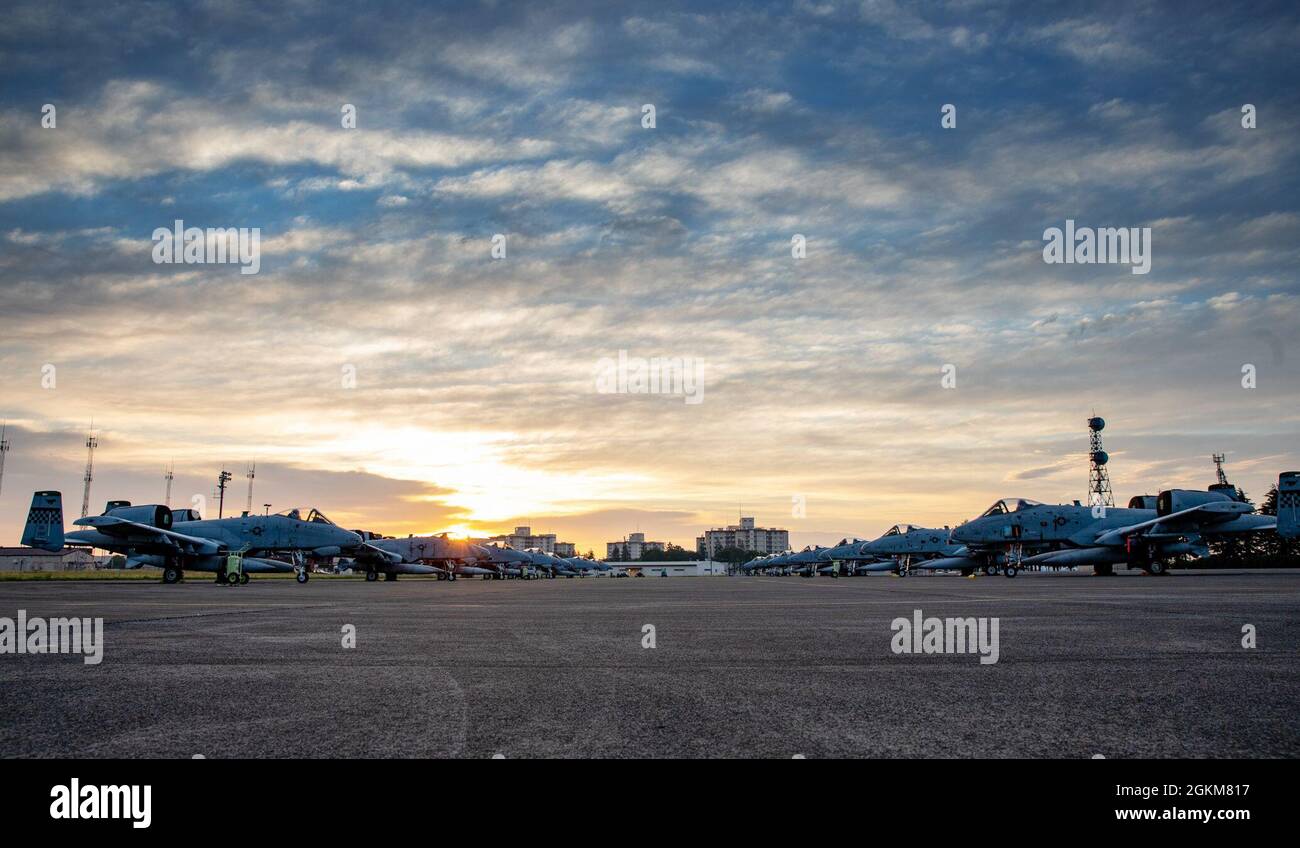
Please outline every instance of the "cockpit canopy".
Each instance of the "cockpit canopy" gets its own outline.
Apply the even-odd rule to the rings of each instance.
[[[1042,505],[1040,502],[1034,500],[1020,498],[1018,499],[1002,499],[996,502],[983,513],[980,517],[985,517],[1009,514]]]
[[[906,534],[912,530],[913,526],[908,524],[894,525],[891,529],[884,534],[886,537]]]
[[[299,508],[294,508],[277,513],[276,515],[297,521],[304,521],[308,523],[334,525],[332,521],[321,512],[313,508],[306,510]],[[307,513],[306,518],[303,518],[303,512]]]

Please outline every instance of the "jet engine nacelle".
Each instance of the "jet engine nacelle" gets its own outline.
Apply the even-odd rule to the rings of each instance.
[[[198,510],[188,508],[172,510],[173,520],[173,524],[187,522],[198,521],[202,520]]]
[[[127,506],[112,508],[104,515],[130,521],[162,529],[170,529],[173,525],[173,515],[171,510],[161,505],[143,505],[141,506]]]
[[[1138,509],[1157,510],[1157,496],[1147,495],[1139,495],[1131,498],[1128,504],[1128,509]]]
[[[1211,503],[1235,503],[1234,499],[1222,492],[1191,490],[1172,489],[1163,491],[1158,495],[1156,507],[1158,515],[1163,516]]]

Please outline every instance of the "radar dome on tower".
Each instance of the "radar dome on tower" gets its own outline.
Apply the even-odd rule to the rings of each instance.
[[[1104,419],[1100,417],[1093,417],[1088,420],[1088,426],[1091,431],[1100,431],[1104,429],[1105,425]]]

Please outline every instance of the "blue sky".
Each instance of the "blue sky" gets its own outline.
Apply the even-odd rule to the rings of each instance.
[[[877,533],[895,522],[955,523],[1006,493],[1051,500],[1084,496],[1084,418],[1104,414],[1118,496],[1210,481],[1209,452],[1224,451],[1239,482],[1257,496],[1297,457],[1297,64],[1300,18],[1289,4],[1260,4],[1243,13],[1214,4],[788,3],[756,4],[280,4],[272,13],[250,3],[15,5],[0,23],[0,403],[13,445],[0,502],[0,534],[15,537],[31,488],[60,488],[79,501],[83,431],[93,416],[103,441],[95,498],[159,499],[163,465],[177,463],[179,501],[209,492],[218,467],[259,460],[259,502],[316,502],[349,524],[393,533],[535,525],[592,547],[635,530],[683,544],[744,508],[806,543]],[[180,217],[189,225],[262,228],[262,270],[152,263],[150,233]],[[1140,277],[1123,265],[1046,266],[1041,234],[1069,219],[1094,227],[1151,227],[1153,269]],[[705,363],[706,402],[594,392],[594,367],[622,349],[635,356],[697,357]],[[940,388],[943,365],[957,366],[957,388]],[[957,127],[940,128],[942,105],[956,105]],[[505,234],[508,258],[493,260],[490,239]],[[57,128],[40,127],[44,103],[56,105]],[[356,106],[356,129],[340,126],[342,104]],[[807,236],[807,258],[790,255],[794,233]],[[1241,368],[1256,365],[1258,387],[1243,389]],[[1257,128],[1240,126],[1245,103],[1257,107]],[[642,104],[655,104],[656,127],[641,127]],[[342,367],[355,368],[357,389],[340,388]],[[46,364],[57,366],[57,387],[41,387]],[[791,516],[792,496],[805,497],[807,517]]]

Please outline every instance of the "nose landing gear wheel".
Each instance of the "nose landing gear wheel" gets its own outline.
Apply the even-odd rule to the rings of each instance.
[[[374,571],[367,571],[366,573],[365,580],[368,582],[375,582],[378,578],[378,574]]]
[[[296,575],[296,579],[298,583],[303,584],[307,583],[309,579],[309,573],[304,569],[298,571]]]
[[[163,569],[162,579],[165,584],[176,584],[181,580],[182,574],[181,569],[170,566]]]

